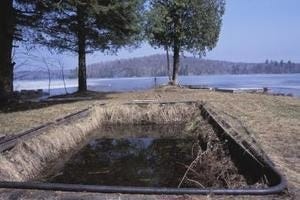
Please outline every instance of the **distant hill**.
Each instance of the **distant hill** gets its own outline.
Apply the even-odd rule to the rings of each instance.
[[[181,57],[181,67],[179,73],[181,75],[198,75],[221,74],[272,74],[295,73],[300,73],[300,64],[296,63],[279,61],[267,61],[263,63],[237,63],[233,62],[209,60],[191,57]],[[163,76],[167,76],[166,55],[153,55],[149,56],[127,59],[123,59],[106,62],[101,62],[89,65],[87,68],[87,76],[90,78],[101,78],[124,77],[140,77]],[[25,79],[29,80],[44,79],[48,79],[48,73],[45,71],[20,71],[16,73],[16,80]],[[77,73],[75,69],[73,70],[65,70],[65,78],[77,78]],[[62,75],[60,70],[53,70],[51,73],[51,79],[61,79]]]
[[[16,80],[41,80],[48,79],[49,77],[49,72],[45,70],[38,70],[34,71],[32,70],[28,71],[24,70],[20,70],[16,72],[15,71],[14,78]],[[51,70],[50,72],[50,76],[52,80],[57,79],[62,79],[63,76],[61,70]],[[72,70],[68,69],[69,70],[64,70],[64,77],[67,78],[65,79],[76,78],[76,70]]]
[[[192,75],[215,74],[254,74],[263,73],[270,74],[293,73],[300,73],[300,64],[296,64],[289,61],[289,62],[266,61],[265,63],[236,63],[232,62],[222,61],[209,60],[191,57],[181,57],[181,66],[179,74],[182,75]],[[165,55],[153,55],[151,56],[127,59],[123,59],[114,61],[97,63],[88,66],[88,77],[94,78],[107,77],[133,77],[156,76],[167,76],[167,63]]]

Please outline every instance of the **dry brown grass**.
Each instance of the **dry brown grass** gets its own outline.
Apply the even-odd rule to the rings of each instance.
[[[119,96],[119,99],[123,100],[127,99],[155,99],[163,101],[172,100],[202,100],[209,103],[211,105],[220,113],[226,113],[232,116],[227,118],[227,119],[232,121],[233,117],[239,120],[240,124],[248,129],[261,147],[271,158],[279,169],[287,176],[291,190],[298,194],[299,194],[300,184],[300,159],[299,155],[300,143],[300,99],[288,97],[279,97],[256,94],[232,94],[206,91],[202,91],[182,89],[178,89],[175,91],[166,91],[163,89],[158,89],[160,90],[136,93],[126,93]],[[235,125],[239,131],[240,130],[239,125]]]
[[[141,106],[135,105],[131,105],[123,106],[125,105],[113,104],[115,105],[110,105],[98,108],[96,108],[96,114],[102,121],[102,123],[109,124],[107,123],[116,124],[140,124],[145,123],[149,124],[150,123],[158,124],[179,123],[177,122],[184,123],[190,121],[196,109],[196,105],[188,106],[184,104],[166,105],[152,104]]]
[[[67,115],[76,112],[85,108],[94,103],[93,101],[81,101],[83,102],[78,102],[67,104],[59,104],[43,108],[35,109],[31,110],[6,113],[0,112],[0,130],[1,130],[0,134],[8,135],[15,134],[22,131],[50,122]]]
[[[66,153],[71,151],[78,147],[91,131],[97,127],[98,123],[96,118],[87,117],[87,118],[74,121],[70,124],[66,124],[56,127],[52,127],[43,134],[25,141],[20,142],[16,147],[0,156],[0,179],[7,181],[25,181],[34,180],[42,176],[43,172],[54,162],[62,158]]]
[[[300,192],[300,159],[299,155],[300,143],[300,100],[296,98],[286,97],[278,97],[254,94],[228,94],[215,92],[180,89],[175,88],[167,89],[161,88],[161,89],[144,92],[115,94],[108,95],[109,101],[105,100],[81,102],[70,104],[53,106],[46,109],[40,109],[29,111],[5,114],[0,112],[0,128],[6,133],[11,133],[26,129],[41,123],[48,121],[66,114],[63,110],[79,110],[88,105],[93,103],[104,102],[108,102],[112,104],[126,102],[134,100],[141,100],[154,99],[160,101],[165,101],[202,100],[208,102],[212,105],[219,111],[224,112],[239,120],[242,125],[252,132],[256,140],[261,146],[264,151],[269,155],[276,165],[286,176],[289,182],[289,189],[295,195],[289,196],[270,196],[266,199],[295,199],[299,198]],[[213,197],[192,197],[192,199],[231,199],[234,197],[224,197],[217,196]],[[243,197],[236,197],[236,199],[263,199],[263,197],[252,197],[247,196]],[[69,195],[65,193],[65,197]],[[156,199],[155,197],[150,197]]]
[[[186,122],[191,119],[192,114],[195,112],[195,105],[189,106],[181,104],[177,104],[172,106],[166,105],[150,105],[143,107],[134,105],[122,106],[115,104],[116,105],[100,106],[95,106],[92,108],[88,117],[80,119],[64,124],[58,126],[52,127],[43,134],[25,141],[20,142],[16,147],[0,156],[0,180],[4,181],[27,181],[39,179],[45,175],[44,172],[50,168],[56,162],[77,149],[80,144],[84,143],[96,128],[104,124],[144,124],[142,123],[151,124],[164,124],[181,122],[182,123]]]

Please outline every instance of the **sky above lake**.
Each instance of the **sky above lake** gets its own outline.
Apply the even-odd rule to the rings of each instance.
[[[290,60],[294,62],[300,62],[300,0],[226,0],[226,11],[224,16],[222,29],[217,47],[207,54],[206,59],[221,60],[239,62],[263,62],[267,59],[272,60],[282,60],[286,61]],[[139,49],[123,49],[116,55],[106,55],[102,53],[95,53],[87,57],[87,64],[119,59],[146,56],[148,55],[164,53],[162,49],[154,49],[144,42]],[[77,65],[77,56],[68,54],[66,55],[49,55],[46,50],[40,50],[39,54],[48,57],[59,57],[67,68],[74,67]]]

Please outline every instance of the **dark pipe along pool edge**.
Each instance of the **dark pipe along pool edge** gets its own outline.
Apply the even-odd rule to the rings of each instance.
[[[45,183],[25,182],[0,182],[0,187],[8,189],[20,189],[43,190],[59,191],[70,192],[81,192],[104,193],[115,193],[138,194],[154,194],[158,195],[162,194],[175,195],[191,194],[206,195],[210,194],[221,195],[265,195],[278,194],[282,192],[286,189],[286,183],[283,179],[279,185],[278,185],[263,189],[257,189],[253,188],[249,189],[208,189],[186,188],[158,188],[134,187],[112,186],[102,186],[88,185],[66,184]]]
[[[154,194],[158,195],[163,194],[176,195],[191,194],[206,195],[210,194],[221,195],[265,195],[278,194],[283,192],[287,187],[287,181],[277,169],[268,161],[263,161],[279,178],[279,184],[266,188],[254,188],[232,189],[209,189],[187,188],[164,188],[142,187],[134,187],[112,186],[102,186],[90,185],[68,184],[45,183],[31,182],[0,182],[0,188],[11,189],[19,189],[42,190],[60,191],[71,192],[83,192],[106,193],[116,193],[139,194]]]
[[[49,183],[27,182],[0,182],[0,188],[15,189],[20,189],[43,190],[59,191],[72,192],[84,192],[107,193],[116,193],[139,194],[165,194],[176,195],[191,194],[206,195],[210,194],[221,195],[265,195],[278,194],[283,192],[287,187],[287,182],[286,180],[277,169],[273,167],[270,163],[266,161],[265,164],[268,165],[269,169],[273,171],[275,175],[277,175],[279,179],[279,184],[266,188],[254,188],[232,189],[209,189],[187,188],[162,188],[140,187],[133,187],[111,186],[82,185],[76,184],[63,184]]]

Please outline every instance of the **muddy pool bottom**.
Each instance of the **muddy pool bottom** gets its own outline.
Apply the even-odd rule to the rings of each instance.
[[[159,126],[155,125],[125,126],[112,126],[101,128],[83,148],[76,153],[60,168],[48,178],[47,182],[55,183],[109,186],[126,186],[149,187],[190,188],[243,188],[251,186],[255,188],[265,186],[264,181],[261,177],[248,172],[247,165],[241,167],[240,162],[236,159],[232,158],[226,141],[220,141],[212,128],[209,124],[199,121],[196,127],[188,131],[186,126],[179,126],[169,125]],[[104,131],[106,136],[102,136]]]

